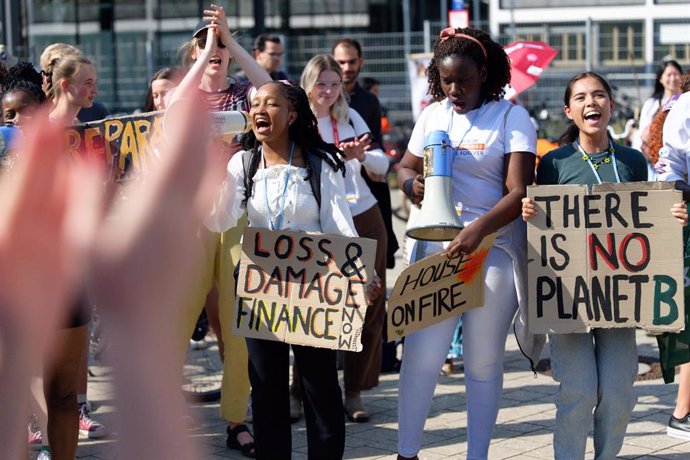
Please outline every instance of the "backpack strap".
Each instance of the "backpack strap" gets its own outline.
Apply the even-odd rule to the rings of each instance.
[[[309,179],[310,184],[319,208],[320,210],[321,204],[321,187],[320,189],[321,182],[322,160],[318,156],[310,154],[308,156],[308,160],[310,164],[312,173]]]
[[[246,203],[253,194],[253,190],[250,190],[249,181],[249,174],[250,166],[259,160],[259,153],[258,149],[250,149],[252,150],[242,152],[242,162],[243,166],[244,178],[244,200]]]

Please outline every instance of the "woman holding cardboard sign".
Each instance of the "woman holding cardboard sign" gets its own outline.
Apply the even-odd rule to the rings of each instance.
[[[636,401],[633,384],[638,367],[634,328],[597,328],[588,333],[549,334],[553,376],[560,384],[557,400],[556,426],[554,433],[554,452],[557,459],[571,459],[584,458],[590,424],[594,418],[594,446],[596,458],[615,458],[621,448],[629,419]],[[648,171],[645,157],[638,151],[613,143],[608,134],[607,129],[614,104],[610,87],[604,78],[592,72],[586,72],[572,77],[566,89],[564,99],[564,112],[572,122],[560,140],[562,147],[551,152],[542,158],[537,170],[536,183],[540,185],[555,184],[594,184],[606,182],[623,182],[646,181]],[[525,221],[537,213],[534,200],[524,198],[522,212]],[[682,202],[671,209],[672,214],[683,224],[687,223],[687,213]]]
[[[518,291],[520,268],[525,265],[524,242],[524,224],[519,221],[520,202],[533,178],[536,147],[536,133],[525,110],[502,99],[504,88],[510,79],[510,65],[503,48],[485,33],[474,29],[448,29],[442,31],[434,46],[434,55],[427,71],[431,94],[436,101],[425,109],[416,124],[406,152],[402,160],[398,178],[404,191],[414,203],[419,203],[424,197],[423,163],[424,143],[427,133],[440,129],[446,129],[454,147],[460,149],[453,165],[452,190],[453,205],[462,210],[460,218],[465,227],[446,249],[448,255],[470,254],[487,235],[498,232],[498,237],[484,264],[485,303],[482,307],[463,313],[463,346],[467,395],[468,427],[468,458],[486,458],[497,416],[503,381],[503,360],[507,333],[520,301],[526,297]],[[421,446],[422,434],[440,369],[446,357],[458,319],[454,317],[407,336],[400,377],[398,458],[416,458]],[[419,241],[413,260],[444,250],[441,244]]]
[[[250,226],[282,230],[314,231],[357,237],[345,197],[343,177],[344,165],[335,146],[325,143],[321,138],[306,95],[297,85],[280,82],[270,82],[263,85],[253,98],[250,116],[253,123],[252,131],[243,142],[247,150],[234,156],[228,164],[228,174],[219,201],[207,223],[211,230],[220,232],[232,227],[246,209]],[[257,459],[291,459],[291,432],[289,412],[289,344],[281,342],[247,338]],[[293,345],[292,349],[299,369],[304,396],[309,458],[337,459],[343,456],[345,435],[342,396],[337,377],[335,350]],[[312,163],[320,160],[321,167],[319,182],[320,202],[316,198],[310,178],[314,172]],[[372,299],[381,294],[383,287],[376,276],[367,290],[367,298]]]

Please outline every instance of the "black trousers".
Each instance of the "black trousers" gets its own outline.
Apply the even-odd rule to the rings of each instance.
[[[252,400],[253,422],[257,459],[274,460],[291,459],[292,447],[292,437],[289,410],[289,345],[281,342],[246,338],[249,357],[249,375],[252,388]],[[334,350],[293,345],[293,353],[300,371],[299,376],[303,391],[303,403],[307,428],[308,450],[308,458],[316,460],[337,460],[343,458],[345,435],[344,411],[336,367],[336,355]]]

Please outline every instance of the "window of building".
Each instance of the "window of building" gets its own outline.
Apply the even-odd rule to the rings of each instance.
[[[502,9],[519,8],[538,8],[547,7],[600,6],[625,5],[644,5],[646,0],[580,0],[576,3],[571,0],[500,0],[500,8]],[[674,0],[667,0],[664,2],[670,2]]]
[[[642,21],[626,21],[624,22],[607,22],[599,23],[599,29],[598,42],[599,46],[600,60],[603,64],[610,65],[628,65],[630,64],[639,65],[644,63],[644,25]]]
[[[33,19],[35,23],[67,23],[97,21],[99,20],[100,5],[114,6],[114,11],[115,19],[140,19],[145,17],[146,11],[146,2],[139,0],[112,0],[104,2],[101,5],[98,1],[90,0],[33,0]],[[165,4],[165,0],[160,0]]]
[[[157,19],[194,17],[200,17],[199,5],[198,2],[192,1],[168,0],[153,0],[155,5],[154,10],[154,17]]]
[[[680,63],[686,65],[690,64],[690,21],[681,23],[668,21],[657,21],[654,26],[654,61],[659,62],[668,57],[676,60]]]
[[[547,43],[559,52],[552,64],[555,66],[580,66],[584,64],[586,57],[585,23],[558,23],[554,24],[515,24],[515,40],[541,41]],[[512,41],[510,24],[503,24],[500,29],[501,34],[500,41],[506,44]]]

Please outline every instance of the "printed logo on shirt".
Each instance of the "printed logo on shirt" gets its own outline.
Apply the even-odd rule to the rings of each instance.
[[[462,156],[466,156],[470,155],[475,156],[483,156],[486,148],[486,143],[465,143],[458,146],[458,155]]]

